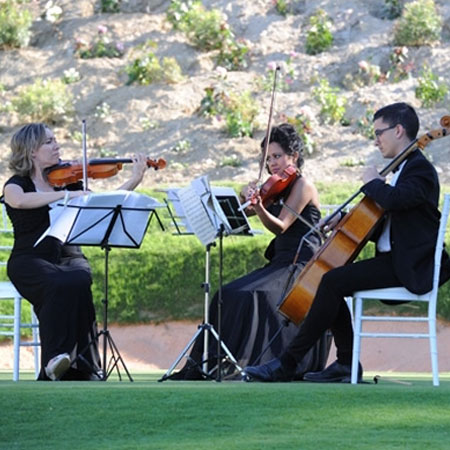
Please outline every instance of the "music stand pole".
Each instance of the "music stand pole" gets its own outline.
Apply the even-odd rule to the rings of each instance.
[[[205,261],[205,282],[201,285],[204,289],[204,324],[209,326],[209,315],[210,293],[210,251],[211,247],[216,243],[206,244]],[[208,369],[209,337],[209,333],[205,331],[204,334],[203,362],[202,367],[204,374],[208,374]]]
[[[108,242],[116,221],[120,214],[122,206],[118,204],[114,209],[113,216],[101,244],[101,248],[105,251],[105,263],[104,286],[104,297],[102,301],[103,305],[103,329],[98,333],[97,340],[101,336],[103,336],[103,362],[102,360],[103,373],[102,380],[105,382],[115,368],[116,368],[119,380],[122,380],[118,364],[121,363],[131,383],[133,380],[117,347],[108,329],[108,313],[109,291],[109,253],[111,248]],[[107,365],[107,350],[108,344],[111,352],[111,359]]]

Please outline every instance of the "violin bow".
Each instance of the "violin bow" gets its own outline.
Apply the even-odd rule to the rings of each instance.
[[[87,155],[86,134],[86,121],[84,118],[82,121],[82,141],[83,161],[83,165],[82,163],[83,171],[83,188],[86,192],[88,189],[88,180],[87,159]]]
[[[266,139],[262,157],[261,160],[259,174],[257,184],[261,184],[262,176],[266,163],[268,154],[268,150],[271,132],[273,112],[275,100],[276,87],[277,79],[277,75],[280,70],[280,66],[277,65],[274,71],[274,75],[270,106],[268,122],[266,132]]]
[[[277,74],[281,67],[277,65],[274,71],[274,75],[270,107],[269,111],[269,115],[265,138],[265,143],[262,157],[260,163],[259,173],[258,178],[256,184],[259,188],[261,186],[261,182],[264,169],[266,165],[267,157],[272,125],[271,124],[272,120],[275,97],[277,78]],[[248,200],[240,206],[239,210],[242,211],[246,209],[252,202]]]

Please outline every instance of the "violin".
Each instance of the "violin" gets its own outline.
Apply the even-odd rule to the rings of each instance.
[[[51,185],[55,187],[64,187],[70,184],[75,183],[83,179],[83,164],[78,161],[62,161],[60,163],[45,169],[44,174]],[[95,179],[100,178],[108,178],[114,176],[121,170],[124,163],[132,163],[133,159],[127,158],[118,159],[112,158],[97,158],[88,160],[87,167],[87,177]],[[155,160],[147,158],[147,167],[152,167],[156,170],[162,169],[166,167],[166,161],[162,158]]]
[[[265,207],[272,203],[281,194],[296,180],[297,176],[297,171],[295,167],[291,165],[287,167],[279,174],[275,174],[270,176],[262,185],[259,190],[259,194],[261,198],[262,202]],[[253,205],[255,203],[255,199],[251,199],[250,201]]]

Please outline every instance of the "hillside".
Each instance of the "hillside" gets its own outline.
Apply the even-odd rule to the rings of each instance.
[[[34,83],[37,78],[50,79],[61,78],[66,70],[73,68],[80,74],[80,80],[67,86],[74,97],[75,114],[68,121],[54,125],[65,158],[81,157],[80,131],[82,118],[87,120],[89,156],[99,156],[100,150],[126,155],[136,151],[144,152],[153,158],[165,157],[168,167],[147,177],[144,186],[185,184],[195,177],[207,174],[211,180],[235,179],[244,182],[256,178],[258,170],[259,143],[265,131],[270,103],[270,92],[264,91],[257,82],[265,73],[270,62],[283,63],[291,55],[294,78],[289,90],[276,95],[274,122],[280,122],[282,113],[292,118],[301,110],[311,112],[311,136],[316,144],[316,151],[306,159],[305,173],[315,181],[359,180],[362,164],[374,164],[381,169],[383,163],[373,142],[361,134],[358,124],[368,108],[374,110],[387,103],[405,100],[417,108],[422,122],[421,133],[439,127],[439,117],[450,113],[449,98],[432,108],[424,108],[415,96],[418,75],[427,63],[435,74],[444,78],[450,74],[450,3],[446,0],[435,1],[443,22],[442,40],[432,47],[409,48],[408,61],[412,69],[409,77],[399,82],[379,82],[364,86],[349,86],[348,79],[358,73],[358,63],[365,60],[387,72],[393,47],[392,38],[395,21],[381,18],[383,0],[296,1],[296,14],[280,15],[269,0],[203,0],[204,7],[220,9],[227,16],[227,22],[237,37],[247,40],[250,49],[247,68],[227,73],[226,79],[219,81],[214,61],[215,51],[204,52],[193,47],[183,32],[174,30],[166,18],[169,0],[122,0],[120,13],[98,13],[99,2],[84,0],[57,0],[53,2],[62,8],[62,15],[53,23],[41,18],[47,0],[38,0],[25,5],[33,11],[32,39],[28,47],[0,51],[0,140],[0,164],[2,184],[9,175],[6,166],[11,135],[23,121],[18,115],[4,109],[22,87]],[[198,115],[197,111],[205,94],[204,88],[220,82],[239,93],[249,89],[259,108],[257,129],[252,137],[231,138],[225,133],[223,122]],[[132,61],[134,48],[150,39],[156,43],[155,54],[160,58],[166,56],[175,57],[183,72],[184,80],[175,84],[157,83],[146,86],[128,85],[124,67]],[[319,116],[320,107],[311,93],[318,79],[324,77],[347,99],[347,126],[323,124]],[[99,26],[106,26],[111,37],[125,46],[123,58],[80,59],[74,54],[76,40],[81,38],[89,42],[96,38]],[[334,42],[331,49],[314,56],[305,53],[305,39],[310,17],[320,6],[331,17]],[[442,139],[426,148],[436,165],[443,183],[450,184],[450,140]],[[97,182],[100,188],[109,189],[120,182],[115,181]]]

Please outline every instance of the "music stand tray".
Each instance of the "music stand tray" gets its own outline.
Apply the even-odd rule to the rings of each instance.
[[[68,204],[60,205],[63,209],[47,231],[42,235],[38,242],[47,235],[56,237],[68,245],[99,246],[105,251],[104,296],[102,302],[104,306],[103,317],[103,327],[97,336],[97,340],[103,335],[103,369],[102,380],[106,381],[115,368],[121,381],[121,376],[118,363],[121,363],[130,381],[133,380],[108,329],[108,301],[109,297],[108,284],[108,267],[109,253],[112,247],[133,248],[139,248],[152,218],[154,214],[163,230],[162,224],[156,212],[157,207],[165,207],[153,198],[130,191],[114,191],[109,193],[91,194],[73,199]],[[107,365],[107,346],[109,346],[111,357]]]

